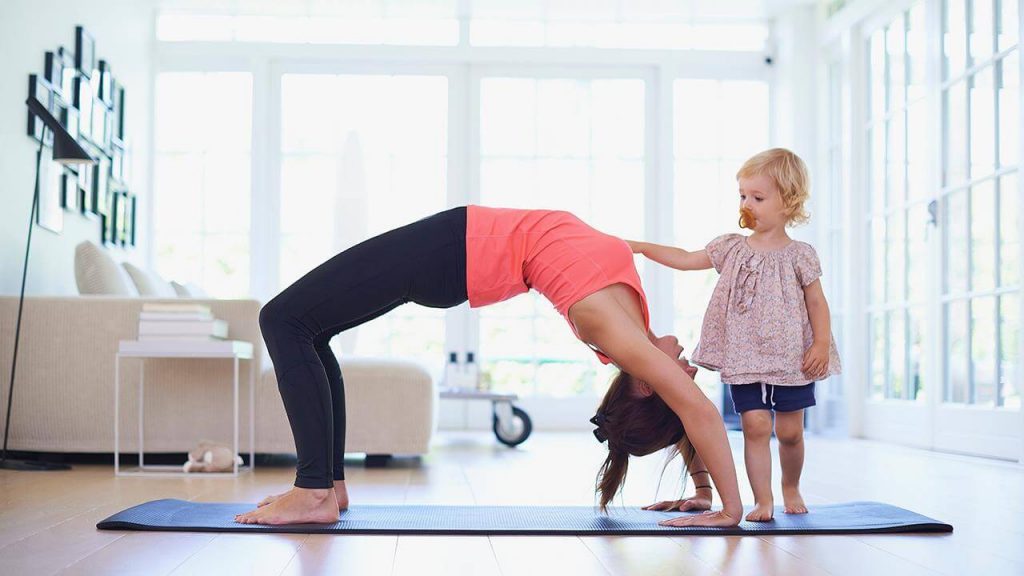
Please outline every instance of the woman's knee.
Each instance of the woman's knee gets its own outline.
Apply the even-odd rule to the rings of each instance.
[[[313,345],[319,356],[325,353],[333,353],[330,346],[330,343],[334,335],[333,333],[324,333],[313,338]]]
[[[285,325],[286,321],[290,316],[285,306],[279,297],[275,297],[267,303],[260,309],[259,316],[259,324],[261,331],[264,335],[275,332]]]

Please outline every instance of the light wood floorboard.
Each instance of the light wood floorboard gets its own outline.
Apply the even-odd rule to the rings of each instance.
[[[111,466],[77,465],[69,472],[36,473],[0,471],[0,574],[40,576],[53,573],[140,575],[224,574],[495,575],[769,574],[806,575],[900,574],[905,576],[1024,573],[1024,467],[1016,464],[930,452],[865,441],[809,437],[802,487],[808,505],[878,499],[954,524],[955,532],[949,535],[886,535],[707,537],[556,537],[358,536],[98,531],[95,523],[121,509],[153,499],[176,498],[207,502],[252,502],[290,487],[293,471],[288,467],[263,467],[238,478],[114,478]],[[604,449],[585,433],[538,433],[516,451],[499,446],[488,433],[438,433],[431,453],[420,459],[400,459],[387,469],[366,469],[355,459],[346,470],[353,505],[389,503],[464,505],[594,505],[593,480]],[[682,489],[677,463],[671,463],[662,477],[663,458],[657,454],[632,463],[626,487],[615,506],[637,506],[677,495]],[[731,435],[744,501],[753,502],[742,465],[741,437]],[[777,460],[773,485],[779,492]]]

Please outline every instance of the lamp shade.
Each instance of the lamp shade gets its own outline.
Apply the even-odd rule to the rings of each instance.
[[[62,164],[94,164],[95,160],[81,146],[63,127],[57,119],[34,97],[30,96],[26,101],[29,110],[39,118],[52,132],[54,136],[53,147],[53,160]]]

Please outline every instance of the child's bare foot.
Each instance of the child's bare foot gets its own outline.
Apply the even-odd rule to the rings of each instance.
[[[335,481],[334,488],[335,496],[338,502],[339,507],[339,511],[347,510],[349,503],[349,499],[344,481]],[[275,501],[289,492],[284,492],[284,493],[268,496],[258,503],[257,507],[263,507]]]
[[[774,510],[773,505],[773,501],[769,501],[766,503],[755,503],[753,510],[746,515],[745,519],[750,522],[768,522],[773,520],[773,514]]]
[[[784,507],[784,512],[788,514],[803,514],[809,512],[800,493],[798,488],[787,488],[783,487]]]
[[[236,515],[235,522],[250,524],[269,524],[273,525],[307,523],[332,523],[338,521],[338,505],[334,490],[328,489],[312,489],[294,488],[288,492],[281,495],[271,502],[247,513]]]

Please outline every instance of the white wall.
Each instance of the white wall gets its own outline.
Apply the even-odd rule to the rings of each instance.
[[[801,156],[807,164],[811,179],[811,198],[808,208],[812,218],[808,224],[792,229],[792,236],[816,246],[820,252],[825,251],[818,231],[827,227],[827,223],[819,220],[818,215],[825,215],[825,210],[818,210],[817,206],[827,206],[827,201],[819,192],[825,189],[815,183],[825,183],[827,177],[826,166],[818,166],[817,139],[817,75],[819,48],[817,33],[819,22],[815,5],[795,5],[776,15],[773,28],[773,65],[774,73],[771,111],[772,115],[772,142],[774,146],[786,147]]]
[[[109,61],[115,77],[126,89],[126,129],[132,152],[130,190],[139,196],[139,228],[143,227],[144,203],[148,201],[151,85],[153,56],[154,0],[4,0],[0,6],[0,136],[0,295],[18,294],[32,197],[36,146],[26,134],[28,75],[44,73],[44,53],[62,45],[74,51],[75,25],[83,25],[96,39],[96,57]],[[38,226],[34,229],[26,293],[52,295],[77,294],[73,271],[74,247],[84,239],[100,242],[99,221],[65,211],[63,232],[57,234]],[[144,245],[131,250],[113,249],[115,258],[141,262]],[[138,237],[141,244],[145,239],[145,232]]]

